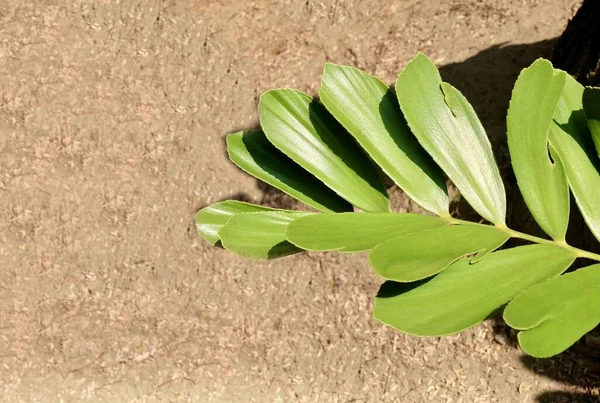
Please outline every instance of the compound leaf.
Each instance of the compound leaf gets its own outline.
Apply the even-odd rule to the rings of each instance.
[[[400,111],[394,95],[390,88],[379,79],[355,68],[326,63],[319,91],[320,100],[336,119],[340,122],[390,178],[414,201],[425,209],[440,216],[449,215],[448,210],[449,201],[444,177],[442,171],[424,151],[410,131]]]
[[[571,76],[567,76],[566,81],[560,101],[554,115],[554,123],[550,129],[549,140],[564,168],[569,186],[585,221],[596,238],[600,240],[600,161],[597,156],[584,114],[582,100],[585,88],[574,80]]]
[[[429,277],[440,272],[462,257],[477,253],[477,255],[471,262],[477,261],[506,242],[509,236],[506,232],[492,226],[474,225],[454,225],[441,228],[429,229],[397,237],[380,244],[373,249],[369,257],[370,262],[376,273],[385,279],[401,282],[411,282]]]
[[[518,335],[519,342],[523,350],[528,354],[535,357],[547,357],[561,353],[573,344],[586,333],[600,324],[600,265],[596,264],[540,283],[522,292],[508,304],[504,312],[504,318],[507,324],[516,329],[522,330]]]
[[[230,159],[244,171],[292,196],[319,211],[332,212],[352,211],[352,205],[340,197],[311,174],[291,160],[269,142],[262,131],[246,131],[227,135],[227,149]]]
[[[292,243],[303,249],[323,251],[328,250],[337,250],[343,252],[354,252],[368,250],[385,241],[397,236],[426,229],[441,227],[448,225],[447,221],[438,218],[416,214],[376,213],[342,213],[340,214],[317,214],[301,218],[291,223],[287,229],[287,239]]]
[[[230,218],[239,213],[267,211],[276,211],[276,210],[261,206],[233,200],[228,200],[222,202],[216,203],[206,207],[197,212],[195,219],[196,229],[200,236],[213,245],[218,245],[219,241],[219,231],[227,222]]]
[[[564,240],[568,223],[569,211],[569,195],[566,177],[561,163],[559,159],[552,163],[548,154],[548,135],[553,122],[553,116],[562,94],[566,79],[566,74],[553,69],[551,63],[546,60],[539,59],[521,72],[514,87],[507,116],[508,144],[514,172],[523,198],[533,216],[542,229],[555,240]]]
[[[492,253],[484,259],[474,264],[467,258],[459,260],[433,278],[412,283],[399,283],[388,281],[381,288],[375,300],[374,317],[382,322],[406,333],[424,336],[439,336],[455,333],[480,323],[517,295],[520,291],[549,278],[559,275],[566,270],[576,257],[567,250],[559,246],[538,244],[518,247]]]
[[[372,163],[355,142],[327,111],[322,105],[309,96],[299,91],[290,89],[269,90],[262,95],[259,104],[260,121],[264,132],[271,143],[289,157],[311,173],[342,197],[360,209],[370,212],[388,212],[390,208],[387,193]]]
[[[594,87],[586,87],[583,94],[583,106],[587,120],[587,123],[595,145],[597,155],[600,155],[600,88]]]
[[[255,212],[237,214],[230,218],[224,226],[219,230],[219,237],[224,247],[238,255],[254,259],[263,259],[276,258],[303,251],[286,240],[285,234],[288,224],[296,219],[312,213],[307,213],[281,210],[279,211]]]
[[[435,65],[424,54],[419,54],[409,62],[399,76],[396,85],[396,90],[400,106],[409,126],[419,142],[445,172],[473,208],[485,219],[495,224],[504,225],[506,212],[506,197],[502,180],[492,152],[491,146],[484,130],[472,107],[460,92],[450,85],[443,82]]]

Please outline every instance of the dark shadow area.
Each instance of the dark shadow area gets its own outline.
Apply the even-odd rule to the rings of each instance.
[[[558,392],[544,392],[535,399],[541,403],[596,403],[600,401],[600,397],[596,397],[583,393]]]
[[[584,91],[583,98],[583,105],[587,119],[600,120],[600,88],[596,87],[586,87]]]
[[[600,86],[600,65],[598,62],[600,59],[600,25],[598,22],[600,15],[600,2],[596,0],[584,0],[576,14],[569,22],[559,41],[555,47],[552,59],[559,68],[568,72],[578,79],[581,84],[588,86]]]
[[[546,377],[570,386],[574,387],[578,390],[573,392],[561,391],[547,391],[537,396],[537,401],[543,403],[572,402],[600,402],[600,358],[599,351],[589,351],[589,347],[579,342],[565,352],[552,358],[538,359],[527,356],[521,358],[522,363],[533,372],[540,376]]]
[[[408,283],[402,283],[388,280],[383,283],[380,288],[376,296],[378,298],[393,298],[409,292],[414,289],[418,288],[426,283],[432,279],[430,278],[425,279]]]

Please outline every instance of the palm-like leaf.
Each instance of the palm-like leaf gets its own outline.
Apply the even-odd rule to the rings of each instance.
[[[229,156],[240,168],[321,212],[315,213],[278,210],[229,200],[205,208],[196,215],[197,232],[213,245],[220,245],[240,255],[260,259],[276,258],[306,250],[350,252],[369,251],[369,260],[376,273],[386,280],[375,300],[374,317],[402,331],[416,335],[435,336],[461,331],[486,319],[508,305],[503,315],[508,324],[521,331],[519,338],[523,350],[538,357],[560,353],[600,322],[600,264],[561,276],[578,256],[600,261],[600,256],[568,245],[565,240],[569,214],[569,188],[591,231],[600,240],[600,96],[597,88],[584,88],[566,74],[553,68],[549,61],[539,60],[521,73],[514,88],[507,119],[509,148],[518,185],[534,218],[552,240],[544,239],[515,231],[505,226],[506,202],[504,187],[486,134],[472,107],[457,89],[442,81],[436,67],[421,53],[406,66],[396,82],[397,103],[391,89],[378,79],[354,68],[327,63],[319,92],[322,103],[298,91],[285,89],[269,91],[262,96],[259,106],[262,131],[230,134],[227,140]],[[448,215],[448,197],[441,169],[451,179],[474,209],[492,225],[461,221]],[[418,204],[436,216],[390,213],[389,200],[376,165]],[[535,244],[497,251],[510,237],[524,239]],[[365,212],[350,212],[354,207]]]

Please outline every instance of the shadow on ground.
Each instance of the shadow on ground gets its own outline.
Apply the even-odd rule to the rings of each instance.
[[[532,371],[538,375],[543,376],[573,387],[579,391],[575,392],[553,391],[547,391],[537,396],[537,401],[541,403],[584,402],[600,402],[600,396],[599,392],[600,386],[600,356],[596,355],[599,352],[586,351],[586,346],[581,342],[566,352],[557,356],[546,359],[535,359],[531,357],[525,356],[521,358],[522,363]]]
[[[521,70],[540,57],[550,59],[556,38],[530,44],[512,45],[502,44],[493,46],[461,62],[439,67],[444,80],[458,88],[472,104],[479,116],[489,136],[506,185],[509,210],[507,214],[509,223],[513,228],[544,236],[524,204],[516,186],[516,181],[511,170],[506,140],[506,115],[513,86]],[[536,374],[553,379],[573,387],[578,392],[549,391],[537,396],[537,401],[545,403],[566,402],[599,402],[600,397],[595,395],[600,387],[600,359],[585,351],[577,351],[581,343],[559,356],[548,359],[534,359],[528,356],[522,359],[523,364]],[[262,194],[261,204],[273,207],[291,209],[298,208],[298,201],[270,186],[258,181],[258,186]],[[479,220],[477,214],[465,203],[460,202],[457,208],[462,219]],[[498,333],[503,333],[509,345],[518,348],[514,334],[502,325],[495,327]],[[587,229],[575,228],[572,236],[580,236]],[[247,195],[239,194],[235,198],[248,201]]]

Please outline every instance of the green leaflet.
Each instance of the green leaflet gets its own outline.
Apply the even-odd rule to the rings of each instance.
[[[213,245],[218,245],[219,239],[218,232],[227,222],[233,216],[239,213],[265,211],[276,211],[276,210],[261,206],[255,205],[233,200],[229,200],[210,205],[198,211],[195,217],[196,229],[200,236]]]
[[[564,240],[569,219],[569,195],[565,173],[559,159],[552,164],[548,155],[548,133],[553,121],[553,117],[565,85],[566,74],[553,69],[549,61],[539,59],[521,72],[514,87],[507,117],[508,144],[514,171],[523,198],[533,216],[542,229],[555,240],[560,241]]]
[[[259,179],[283,191],[319,211],[332,212],[352,211],[352,205],[343,199],[308,172],[303,169],[273,146],[267,139],[262,131],[246,131],[227,135],[227,149],[230,159],[243,170]]]
[[[376,213],[344,213],[340,214],[317,214],[301,218],[291,223],[287,230],[287,240],[303,249],[324,251],[329,250],[337,250],[343,252],[354,252],[368,250],[385,241],[394,237],[426,229],[440,227],[448,225],[447,221],[438,218],[416,214]]]
[[[600,240],[600,176],[599,172],[600,162],[595,152],[583,109],[582,99],[585,89],[571,77],[567,76],[566,82],[557,108],[554,114],[555,123],[550,127],[549,140],[563,165],[571,191],[587,225],[596,238]]]
[[[403,118],[392,90],[379,79],[355,68],[326,63],[319,91],[320,100],[336,119],[340,122],[390,178],[413,200],[423,208],[440,216],[447,216],[449,201],[444,177],[442,172],[420,146],[412,134]]]
[[[600,88],[594,87],[586,87],[583,94],[583,106],[587,120],[587,124],[591,133],[596,150],[597,155],[600,155]]]
[[[390,208],[388,196],[375,168],[369,159],[340,125],[336,122],[322,105],[309,96],[299,91],[288,89],[270,90],[262,95],[259,105],[260,120],[265,134],[272,144],[297,163],[310,172],[338,194],[360,209],[370,212],[388,212]]]
[[[536,285],[524,291],[509,303],[504,312],[504,318],[507,324],[516,329],[522,330],[517,337],[522,348],[526,353],[535,357],[547,357],[561,353],[573,344],[581,337],[600,323],[600,265],[596,264],[546,281]]]
[[[430,229],[397,237],[380,244],[373,249],[369,257],[370,262],[376,273],[385,279],[401,282],[411,282],[429,277],[442,271],[459,259],[467,255],[478,253],[471,261],[473,263],[480,260],[492,251],[504,244],[509,237],[507,233],[495,227],[479,225],[454,225],[441,228]]]
[[[455,333],[480,323],[513,298],[521,291],[539,282],[558,275],[567,269],[576,257],[567,250],[559,246],[538,244],[523,246],[495,252],[475,264],[471,264],[469,258],[461,259],[431,279],[412,283],[398,283],[387,281],[381,288],[375,300],[374,317],[382,322],[406,333],[424,336],[439,336]]]
[[[399,76],[396,85],[396,91],[400,105],[409,126],[419,142],[451,179],[471,206],[485,219],[497,225],[505,225],[506,198],[503,184],[492,152],[490,143],[480,122],[471,106],[458,90],[442,81],[438,71],[432,62],[422,53],[409,62]]]
[[[285,232],[289,223],[298,218],[311,214],[306,212],[281,211],[255,212],[236,214],[220,229],[219,236],[224,247],[238,255],[254,259],[268,259],[281,257],[302,251],[302,250],[286,241]]]

